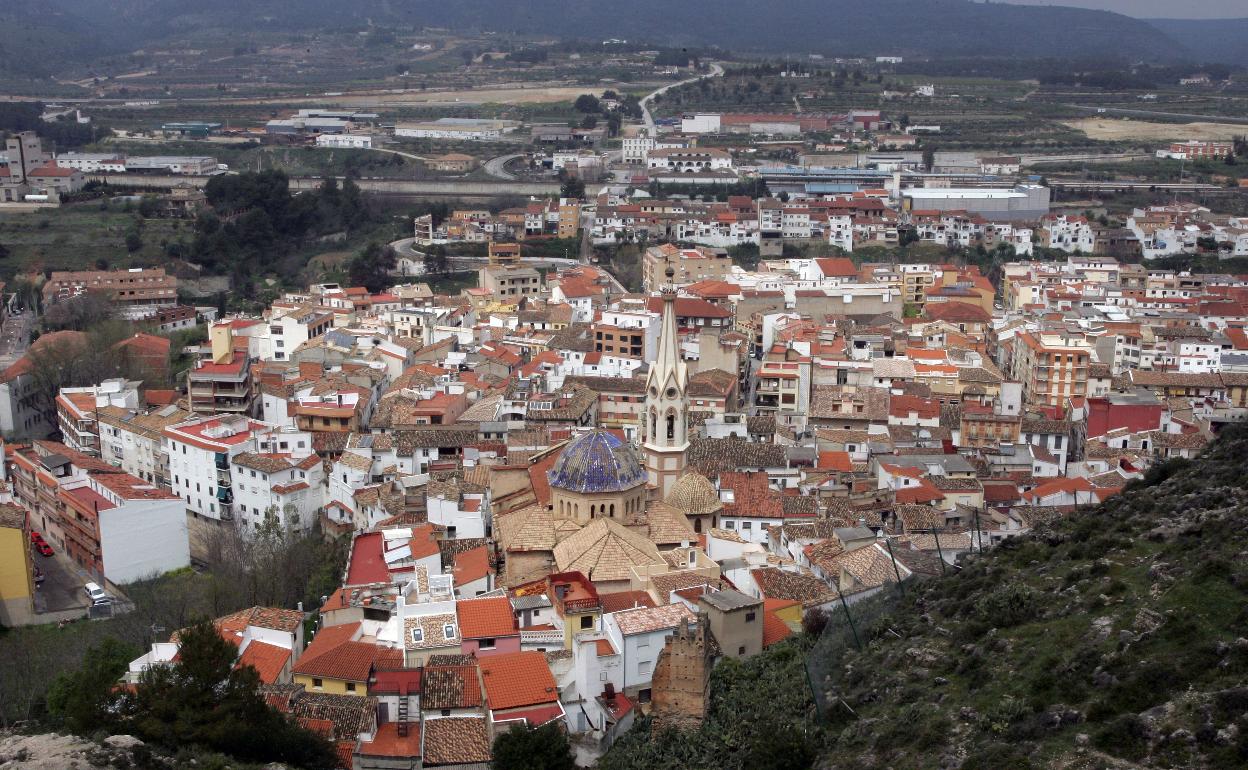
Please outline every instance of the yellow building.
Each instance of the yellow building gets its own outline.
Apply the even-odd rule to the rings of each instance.
[[[376,665],[398,668],[403,665],[403,654],[401,650],[386,648],[360,640],[362,633],[361,622],[322,628],[297,661],[292,671],[293,683],[303,685],[307,692],[367,696],[368,681]]]
[[[26,530],[26,511],[13,504],[0,504],[0,623],[6,626],[24,625],[34,622],[34,607],[33,603],[34,587],[29,536]]]

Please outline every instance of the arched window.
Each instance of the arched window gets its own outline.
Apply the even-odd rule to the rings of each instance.
[[[609,507],[609,516],[613,518],[614,518],[615,512],[615,506],[613,502]]]
[[[657,442],[658,437],[657,420],[657,411],[653,409],[651,411],[651,421],[650,430],[648,438],[653,442]]]
[[[695,518],[694,525],[695,533],[702,533],[702,519],[699,517]]]
[[[674,442],[675,436],[675,432],[676,416],[674,412],[669,412],[666,419],[667,427],[667,439],[669,443]]]

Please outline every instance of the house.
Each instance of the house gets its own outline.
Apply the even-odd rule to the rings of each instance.
[[[292,671],[294,683],[302,685],[310,692],[350,695],[362,697],[367,695],[368,686],[376,666],[400,667],[403,659],[402,651],[380,646],[372,641],[362,641],[363,633],[361,622],[321,628],[299,658]]]
[[[479,665],[491,722],[504,728],[510,723],[526,724],[530,727],[537,727],[565,717],[557,684],[543,653],[534,651],[520,651],[484,657]]]
[[[520,633],[510,601],[504,595],[460,600],[456,602],[456,611],[459,627],[462,653],[480,658],[520,651]]]

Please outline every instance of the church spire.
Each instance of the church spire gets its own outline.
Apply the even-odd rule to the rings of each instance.
[[[645,412],[643,419],[643,448],[649,484],[658,490],[659,499],[664,498],[685,467],[685,454],[688,447],[688,368],[681,354],[675,312],[676,292],[673,282],[675,272],[669,263],[665,273],[668,281],[661,291],[663,309],[658,350],[647,377]]]

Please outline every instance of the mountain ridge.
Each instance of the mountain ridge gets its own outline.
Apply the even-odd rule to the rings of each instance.
[[[748,0],[684,0],[676,5],[664,0],[636,0],[627,4],[601,0],[465,0],[449,5],[428,0],[364,0],[346,5],[328,0],[256,0],[245,5],[235,0],[50,0],[44,4],[15,0],[7,13],[33,24],[55,22],[91,49],[130,50],[203,29],[221,29],[242,34],[265,28],[290,31],[358,24],[383,24],[586,39],[623,38],[659,45],[716,46],[743,52],[777,54],[1042,57],[1060,53],[1072,56],[1115,56],[1149,61],[1182,59],[1193,54],[1152,24],[1111,12],[1051,6],[1026,6],[958,0],[791,0],[762,10]]]

